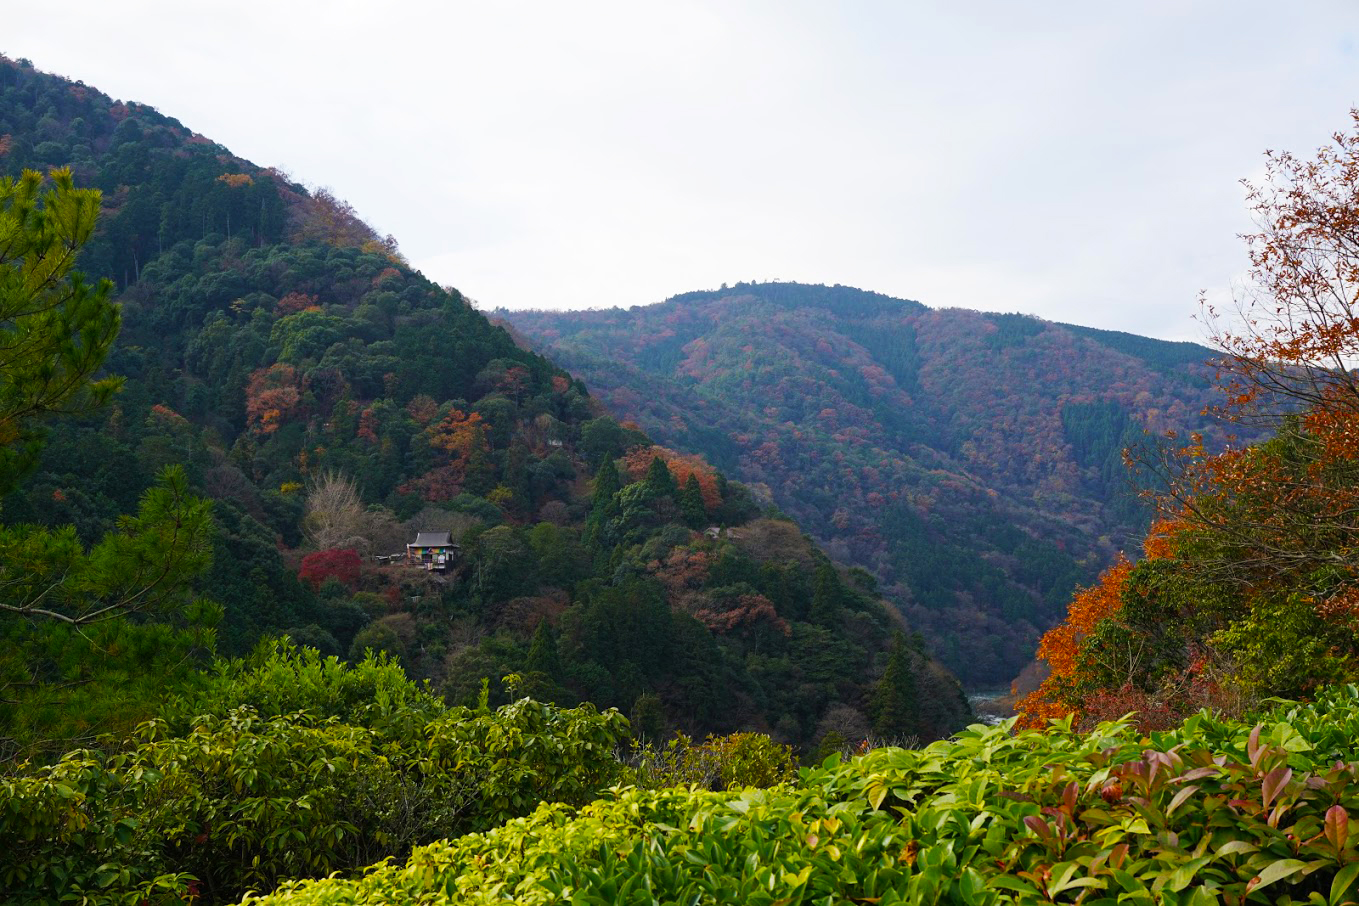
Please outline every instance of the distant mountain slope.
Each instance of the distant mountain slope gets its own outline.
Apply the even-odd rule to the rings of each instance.
[[[1039,633],[1060,618],[1074,584],[1087,581],[1144,527],[1146,516],[1128,485],[1120,451],[1148,431],[1203,430],[1212,444],[1222,442],[1221,426],[1199,414],[1212,401],[1204,347],[1050,323],[1023,315],[944,310],[847,287],[775,283],[683,294],[656,305],[594,312],[502,311],[497,314],[586,383],[617,417],[631,419],[666,445],[701,452],[792,514],[834,555],[871,571],[952,669],[972,687],[1007,682],[1031,657]]]
[[[0,507],[5,523],[73,524],[87,543],[109,530],[167,463],[184,463],[195,491],[214,500],[214,564],[200,591],[224,605],[217,649],[233,655],[280,631],[339,656],[383,648],[454,701],[475,701],[484,678],[497,701],[519,691],[565,703],[587,700],[624,709],[647,735],[763,729],[810,750],[826,739],[854,742],[867,734],[939,736],[960,727],[970,713],[957,683],[904,628],[864,576],[838,569],[791,522],[762,518],[745,490],[700,462],[654,447],[644,434],[622,429],[556,364],[522,348],[454,292],[426,280],[340,200],[238,157],[167,115],[0,57],[0,175],[69,165],[79,184],[103,190],[102,220],[76,266],[116,282],[124,326],[108,365],[127,382],[111,404],[87,417],[55,423],[40,466]],[[449,530],[462,547],[443,576],[370,558],[401,552],[416,530]],[[0,657],[0,752],[12,717],[10,676],[57,666],[8,663]],[[0,614],[0,650],[23,634],[23,622]]]

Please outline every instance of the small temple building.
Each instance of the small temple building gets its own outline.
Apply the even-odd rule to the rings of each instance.
[[[446,532],[418,532],[414,542],[407,544],[407,564],[431,571],[443,571],[455,561],[461,547],[451,541],[451,533]]]

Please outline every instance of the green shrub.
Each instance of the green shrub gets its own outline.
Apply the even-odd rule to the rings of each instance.
[[[582,805],[592,800],[618,779],[622,767],[614,755],[627,734],[627,721],[614,708],[601,713],[588,703],[566,710],[523,698],[492,713],[459,708],[427,726],[428,748],[423,769],[435,785],[450,781],[469,786],[476,792],[468,816],[469,828],[480,830],[529,813],[541,802],[559,802]]]
[[[749,787],[766,788],[794,780],[797,775],[797,765],[791,747],[777,743],[763,733],[735,733],[724,736],[710,736],[698,746],[687,736],[679,734],[662,748],[642,747],[634,759],[633,782],[644,788],[684,787],[695,786],[711,790],[729,790]]]
[[[613,754],[626,733],[626,721],[613,710],[602,714],[589,707],[565,710],[523,699],[496,711],[455,709],[400,735],[387,732],[417,719],[426,699],[417,695],[414,710],[377,702],[371,709],[340,696],[329,707],[365,719],[383,715],[376,729],[303,712],[264,716],[250,706],[198,717],[182,733],[163,720],[142,725],[138,742],[120,754],[73,753],[49,768],[23,768],[0,782],[0,839],[14,842],[0,850],[0,886],[21,901],[158,902],[157,896],[194,895],[209,903],[232,902],[249,890],[268,891],[285,879],[349,872],[391,856],[407,856],[412,845],[487,829],[549,801],[583,806],[616,780],[620,767]],[[353,674],[335,673],[328,661],[303,661],[300,670],[277,678],[308,677],[318,682],[294,690],[290,702],[336,691],[336,676],[388,676],[379,663]]]
[[[845,764],[834,757],[801,775],[800,784],[737,792],[628,788],[579,810],[552,805],[490,831],[417,849],[406,866],[384,865],[360,880],[291,883],[264,902],[388,904],[450,900],[462,903],[879,903],[1177,903],[1352,903],[1359,899],[1359,838],[1350,816],[1359,814],[1359,766],[1353,759],[1359,715],[1359,691],[1350,686],[1313,705],[1283,705],[1255,726],[1199,714],[1173,730],[1142,736],[1125,723],[1107,723],[1086,734],[1058,722],[1041,731],[1011,735],[1009,726],[970,728],[955,739],[919,750],[879,749]]]
[[[171,698],[160,711],[171,735],[184,735],[196,719],[205,715],[221,717],[242,706],[252,707],[263,717],[273,717],[299,712],[378,730],[385,739],[409,742],[421,738],[425,724],[447,711],[442,701],[425,686],[411,681],[399,665],[386,654],[369,654],[353,666],[284,639],[263,641],[248,658],[219,660],[194,691]]]
[[[31,774],[0,777],[0,885],[12,902],[55,903],[62,899],[113,904],[157,903],[179,899],[175,894],[188,890],[189,876],[166,873],[153,846],[148,845],[135,807],[156,777],[130,770],[128,756],[104,757],[92,752],[72,752],[58,763],[35,769]]]

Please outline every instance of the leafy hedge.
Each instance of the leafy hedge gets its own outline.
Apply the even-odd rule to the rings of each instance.
[[[220,717],[245,704],[267,718],[300,712],[374,729],[383,740],[402,741],[418,737],[426,723],[447,713],[446,703],[423,684],[413,682],[395,660],[384,654],[369,653],[361,662],[349,664],[320,654],[316,649],[294,645],[286,640],[266,640],[246,658],[220,659],[191,685],[187,685],[160,708],[160,716],[174,735],[187,734],[196,719],[205,714]]]
[[[620,777],[615,751],[627,734],[626,721],[615,711],[600,713],[589,705],[567,710],[525,699],[498,709],[434,709],[434,702],[392,666],[372,661],[351,669],[306,653],[281,651],[248,670],[225,666],[198,701],[207,712],[186,721],[183,701],[169,708],[172,718],[143,724],[137,741],[121,753],[73,752],[51,766],[24,768],[0,780],[0,886],[15,902],[176,903],[184,894],[206,903],[235,901],[248,890],[271,890],[283,880],[354,870],[388,857],[409,854],[412,845],[492,828],[547,801],[584,805]],[[314,711],[279,711],[280,706],[306,702]],[[259,684],[263,680],[283,681],[271,689]],[[225,709],[230,699],[251,704]]]
[[[406,866],[381,865],[361,879],[296,882],[257,902],[285,904],[456,902],[689,903],[957,902],[1218,903],[1359,903],[1359,836],[1350,817],[1359,807],[1359,689],[1346,687],[1311,705],[1284,705],[1254,726],[1199,714],[1174,730],[1140,737],[1126,722],[1107,723],[1086,734],[1056,722],[1042,733],[978,727],[922,750],[881,749],[842,765],[835,757],[803,773],[797,786],[739,792],[622,789],[581,809],[552,804],[494,830],[417,849]]]

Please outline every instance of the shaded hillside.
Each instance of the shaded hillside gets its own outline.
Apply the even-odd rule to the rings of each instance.
[[[1199,414],[1212,400],[1204,347],[1049,323],[1024,315],[929,309],[918,303],[847,288],[778,283],[683,294],[658,305],[592,312],[503,312],[498,314],[585,382],[619,418],[632,419],[663,444],[701,452],[796,518],[836,557],[870,570],[948,665],[973,687],[1007,682],[1031,659],[1039,633],[1060,618],[1075,584],[1087,581],[1144,527],[1146,516],[1130,487],[1120,452],[1148,432],[1204,430],[1211,445],[1223,440],[1219,426]]]
[[[791,523],[761,519],[744,488],[617,425],[556,364],[522,349],[454,292],[440,288],[406,265],[393,240],[377,236],[344,202],[241,159],[161,113],[0,57],[0,174],[68,165],[80,184],[103,190],[102,221],[78,262],[88,274],[114,280],[124,325],[108,367],[127,381],[112,403],[86,417],[52,424],[44,458],[0,509],[6,523],[73,524],[86,544],[110,530],[167,464],[183,463],[193,489],[214,501],[214,559],[198,590],[223,605],[217,650],[243,653],[264,636],[284,632],[325,652],[358,657],[368,647],[387,651],[453,701],[475,701],[484,677],[495,701],[509,696],[499,679],[514,672],[523,691],[567,704],[585,699],[626,710],[648,734],[765,728],[808,748],[829,732],[940,735],[959,726],[967,712],[956,683],[909,635],[893,648],[894,617],[867,582],[839,570]],[[461,547],[445,575],[374,560],[401,550],[417,530],[448,531]],[[42,628],[7,616],[0,630],[16,653]],[[28,664],[0,663],[0,686],[17,690]],[[0,736],[26,707],[8,700],[0,708]],[[883,696],[910,706],[886,713]]]

